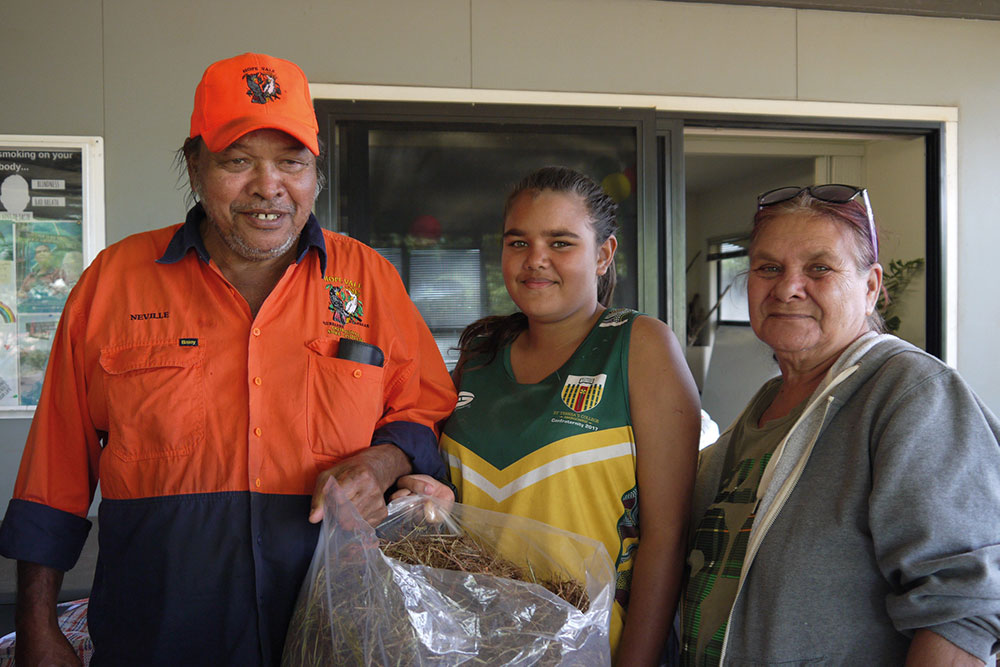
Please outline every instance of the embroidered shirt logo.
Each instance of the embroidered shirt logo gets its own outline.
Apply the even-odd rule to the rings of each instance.
[[[280,99],[282,92],[277,80],[273,74],[257,71],[253,71],[248,73],[244,73],[243,77],[246,82],[248,89],[246,93],[252,103],[261,104]]]
[[[578,413],[587,411],[597,406],[601,400],[607,377],[606,373],[595,376],[583,376],[569,375],[561,392],[561,397],[565,405],[573,411]]]
[[[348,324],[360,324],[363,320],[364,312],[363,305],[357,294],[344,286],[326,285],[329,293],[329,309],[332,313],[334,322],[341,326]]]
[[[473,393],[468,391],[459,391],[456,404],[456,409],[462,408],[467,406],[472,403],[475,397]]]

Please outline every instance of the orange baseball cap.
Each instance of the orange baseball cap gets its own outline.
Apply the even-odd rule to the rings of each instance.
[[[319,154],[317,135],[318,127],[306,77],[302,70],[292,62],[262,54],[246,53],[239,56],[215,62],[206,69],[197,87],[191,121],[190,137],[201,136],[210,151],[220,152],[246,133],[260,129],[278,129],[300,140],[315,156]]]

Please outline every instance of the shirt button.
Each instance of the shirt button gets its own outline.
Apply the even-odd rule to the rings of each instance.
[[[357,369],[353,371],[353,376],[356,378],[360,378],[362,375],[362,371],[359,369]]]
[[[262,482],[260,478],[258,478],[255,480],[255,484],[257,488],[260,488],[262,484]]]
[[[253,432],[256,436],[261,436],[262,432],[262,430],[260,427],[256,427]]]
[[[255,377],[253,381],[255,385],[260,386],[262,383],[262,378],[258,376],[259,377]]]
[[[254,327],[252,330],[252,334],[255,336],[260,336],[261,334],[261,329],[258,327]]]

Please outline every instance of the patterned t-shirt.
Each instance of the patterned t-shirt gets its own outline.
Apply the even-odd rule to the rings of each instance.
[[[565,365],[537,384],[518,384],[511,369],[509,345],[484,367],[482,358],[469,360],[463,372],[457,409],[444,427],[441,442],[461,502],[487,509],[528,517],[597,540],[605,545],[617,572],[616,599],[612,614],[611,641],[613,653],[621,632],[630,583],[633,558],[639,539],[638,496],[634,439],[628,403],[628,357],[631,326],[639,312],[623,309],[607,310]]]
[[[755,519],[759,485],[764,471],[772,455],[804,408],[805,401],[787,415],[758,427],[758,421],[777,393],[777,386],[757,400],[734,427],[719,492],[695,528],[692,550],[688,560],[689,575],[683,599],[682,646],[681,665],[707,667],[718,665],[730,611],[734,604],[752,525]]]

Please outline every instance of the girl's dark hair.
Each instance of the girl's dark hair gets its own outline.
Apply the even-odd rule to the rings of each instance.
[[[864,205],[856,199],[843,203],[833,203],[817,199],[804,191],[793,199],[760,208],[754,216],[750,240],[751,251],[756,243],[763,227],[773,219],[786,215],[800,215],[808,217],[823,217],[836,221],[849,230],[853,241],[853,260],[859,271],[866,271],[877,262],[875,247],[870,236],[868,214]],[[876,307],[868,318],[868,322],[872,331],[885,334],[888,330],[881,314]]]
[[[538,194],[544,191],[573,194],[581,197],[587,211],[597,244],[601,245],[617,231],[617,204],[599,185],[586,175],[572,169],[560,166],[548,166],[537,170],[524,177],[510,192],[505,202],[504,219],[510,212],[516,199],[525,192]],[[455,370],[456,384],[465,363],[469,358],[482,354],[489,355],[486,364],[491,363],[503,347],[515,339],[528,325],[527,317],[519,311],[510,315],[485,317],[469,325],[463,332],[459,340],[460,359]],[[610,306],[616,282],[615,264],[613,257],[605,273],[598,277],[597,300],[604,307]]]

